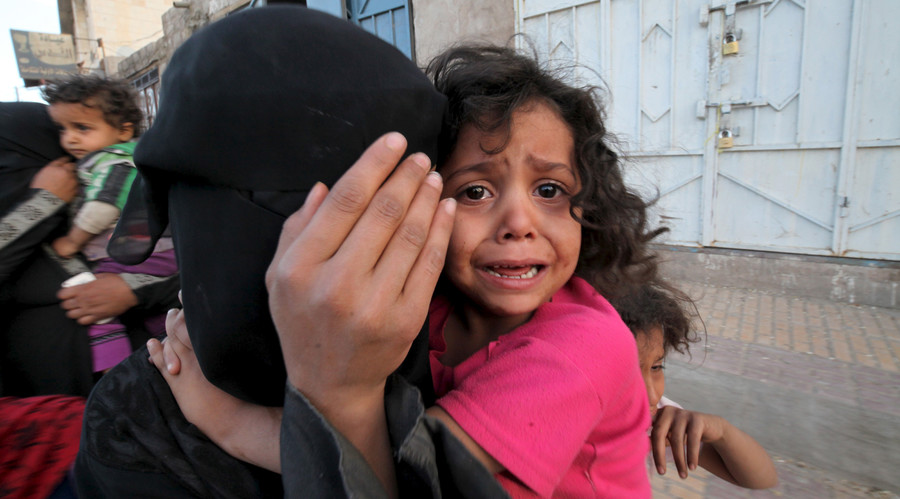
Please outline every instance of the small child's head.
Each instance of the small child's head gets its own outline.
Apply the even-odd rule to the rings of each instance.
[[[42,91],[43,98],[50,104],[49,111],[50,116],[60,129],[60,142],[64,149],[76,159],[80,159],[92,152],[119,143],[126,142],[139,135],[141,122],[143,115],[131,86],[123,80],[104,78],[93,75],[82,75],[78,74],[61,81],[48,84]]]
[[[447,277],[469,298],[497,314],[532,312],[575,274],[582,276],[608,296],[623,285],[641,282],[656,272],[645,243],[658,233],[646,231],[646,203],[625,186],[617,154],[609,146],[602,113],[593,89],[573,87],[532,59],[509,48],[490,46],[463,46],[449,49],[432,61],[427,70],[437,89],[449,98],[445,134],[437,163],[444,180],[444,196],[457,198],[458,208],[445,269]]]
[[[690,344],[699,340],[697,332],[692,330],[693,320],[697,315],[693,301],[683,292],[661,281],[642,286],[612,302],[625,324],[635,336],[639,352],[640,366],[648,392],[651,414],[655,415],[658,403],[663,395],[665,386],[664,363],[667,353],[673,350],[683,354],[688,352]]]

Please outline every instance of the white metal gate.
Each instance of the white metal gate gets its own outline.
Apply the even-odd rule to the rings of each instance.
[[[609,122],[633,162],[629,180],[650,195],[661,194],[657,213],[672,229],[667,242],[677,244],[900,260],[900,35],[900,2],[889,0],[607,0],[594,1],[517,0],[517,30],[527,34],[541,56],[556,62],[577,62],[572,77],[591,83],[601,83],[610,90]],[[720,149],[720,136],[730,135],[734,146]]]

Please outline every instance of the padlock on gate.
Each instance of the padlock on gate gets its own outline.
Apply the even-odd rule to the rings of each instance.
[[[739,52],[739,45],[737,37],[734,33],[726,33],[723,42],[723,54],[724,56],[736,54]]]
[[[734,147],[734,142],[733,135],[731,131],[732,130],[724,129],[719,132],[718,137],[718,149],[725,149]]]

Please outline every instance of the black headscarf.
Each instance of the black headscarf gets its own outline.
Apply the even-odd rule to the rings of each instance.
[[[169,222],[181,273],[183,301],[192,342],[207,379],[232,394],[255,403],[281,405],[286,371],[268,308],[263,276],[274,252],[284,219],[299,207],[316,180],[332,185],[376,138],[391,130],[405,134],[410,152],[422,151],[434,158],[445,101],[421,71],[397,50],[376,37],[338,18],[297,6],[280,5],[248,10],[228,17],[199,31],[177,50],[163,76],[160,109],[152,128],[141,137],[134,159],[143,178],[140,187],[134,187],[108,251],[113,257],[129,264],[144,259]]]
[[[32,177],[49,162],[67,154],[61,147],[58,129],[48,116],[46,104],[27,102],[0,102],[0,218],[4,215],[27,194]]]

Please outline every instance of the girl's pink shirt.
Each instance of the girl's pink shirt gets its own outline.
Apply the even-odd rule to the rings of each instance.
[[[645,461],[650,446],[645,430],[650,424],[648,401],[640,371],[635,340],[609,303],[581,278],[573,277],[550,301],[540,306],[530,321],[486,346],[455,367],[444,366],[439,360],[446,348],[442,331],[452,308],[446,299],[436,297],[430,308],[430,361],[439,405],[486,451],[508,470],[496,476],[512,497],[652,497]]]

